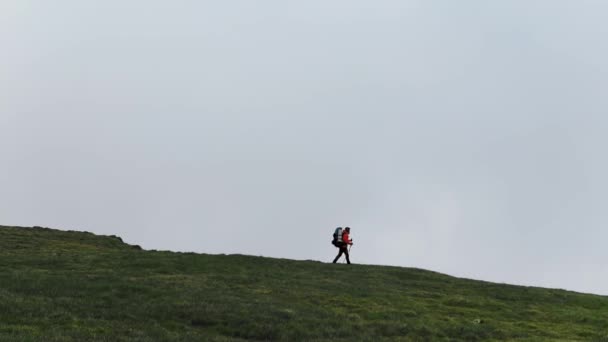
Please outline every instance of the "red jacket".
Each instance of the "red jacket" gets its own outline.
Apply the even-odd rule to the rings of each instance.
[[[345,244],[352,245],[352,242],[349,237],[349,231],[348,233],[345,229],[342,234],[342,240]]]

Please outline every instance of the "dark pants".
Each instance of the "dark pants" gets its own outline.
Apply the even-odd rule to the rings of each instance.
[[[344,254],[346,258],[348,264],[352,264],[351,263],[349,259],[348,245],[344,244],[339,248],[339,253],[333,261],[333,263],[336,263],[340,257]]]

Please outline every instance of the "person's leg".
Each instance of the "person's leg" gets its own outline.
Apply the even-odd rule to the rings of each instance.
[[[341,257],[343,253],[343,249],[341,247],[339,250],[339,254],[337,255],[333,261],[333,263],[336,263],[340,257]]]
[[[344,249],[344,253],[348,264],[351,264],[349,257],[348,247],[345,247]]]

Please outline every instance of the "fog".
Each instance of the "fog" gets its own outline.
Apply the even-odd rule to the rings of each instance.
[[[0,4],[0,224],[82,230],[115,235],[144,248],[207,253],[236,253],[330,262],[338,251],[329,243],[335,226],[352,226],[352,262],[415,267],[476,279],[608,294],[608,249],[603,248],[608,237],[606,134],[608,126],[608,49],[606,44],[608,3],[601,1],[299,1],[32,1],[7,0]]]

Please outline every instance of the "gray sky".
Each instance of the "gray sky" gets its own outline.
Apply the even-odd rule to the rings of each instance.
[[[608,178],[608,164],[604,150],[608,142],[608,55],[607,1],[445,1],[116,1],[43,1],[3,0],[0,7],[0,225],[37,225],[118,235],[147,249],[245,254],[330,261],[337,251],[329,244],[334,227],[351,225],[355,242],[351,255],[354,262],[418,267],[478,279],[608,294]]]

